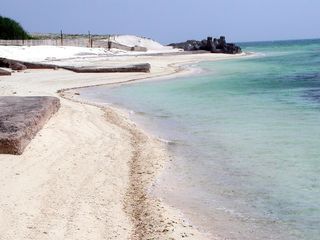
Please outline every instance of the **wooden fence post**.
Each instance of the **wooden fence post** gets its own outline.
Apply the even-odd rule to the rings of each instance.
[[[110,37],[112,36],[108,35],[108,50],[110,50],[112,46],[110,45],[112,45],[110,39]]]
[[[92,43],[90,31],[88,31],[89,39],[89,47],[93,48],[92,47]]]
[[[63,46],[63,36],[62,29],[60,33],[61,33],[61,46]]]

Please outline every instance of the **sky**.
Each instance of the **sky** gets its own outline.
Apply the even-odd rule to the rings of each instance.
[[[251,41],[320,38],[320,19],[319,15],[320,5],[320,0],[200,0],[107,0],[9,0],[0,0],[0,15],[16,19],[29,32],[57,33],[61,30],[65,33],[85,33],[89,31],[93,34],[132,34],[151,38],[165,44],[193,39],[201,40],[209,36],[215,36],[225,35],[228,41],[238,42]]]

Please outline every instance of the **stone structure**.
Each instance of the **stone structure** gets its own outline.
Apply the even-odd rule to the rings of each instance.
[[[231,43],[227,43],[225,38],[226,37],[222,36],[218,39],[214,38],[212,41],[212,37],[209,37],[205,40],[200,41],[194,40],[189,40],[185,42],[179,43],[175,43],[168,45],[177,48],[181,48],[185,50],[186,51],[195,51],[202,50],[209,51],[213,53],[217,53],[236,54],[241,53],[242,51],[240,47],[236,45]]]

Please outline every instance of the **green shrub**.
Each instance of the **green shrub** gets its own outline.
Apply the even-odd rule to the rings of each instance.
[[[9,18],[4,17],[0,16],[0,39],[10,40],[23,39],[29,39],[31,38],[28,34],[22,27],[19,23]]]

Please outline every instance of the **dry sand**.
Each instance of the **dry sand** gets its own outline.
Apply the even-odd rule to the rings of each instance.
[[[83,103],[73,94],[76,90],[57,93],[60,89],[71,89],[79,87],[137,81],[141,79],[148,80],[156,77],[175,76],[192,72],[189,68],[180,66],[200,61],[229,58],[234,56],[207,54],[200,55],[119,57],[111,58],[103,57],[63,60],[60,64],[111,66],[126,63],[150,63],[152,67],[151,73],[107,73],[79,74],[63,70],[27,70],[15,73],[11,76],[0,76],[0,95],[32,96],[45,95],[61,97],[61,107],[59,111],[34,138],[21,156],[0,155],[0,239],[124,239],[217,239],[201,232],[185,221],[181,213],[149,195],[148,190],[168,159],[165,144],[137,128],[134,123],[130,122],[125,114],[116,109],[99,107],[89,103]]]

